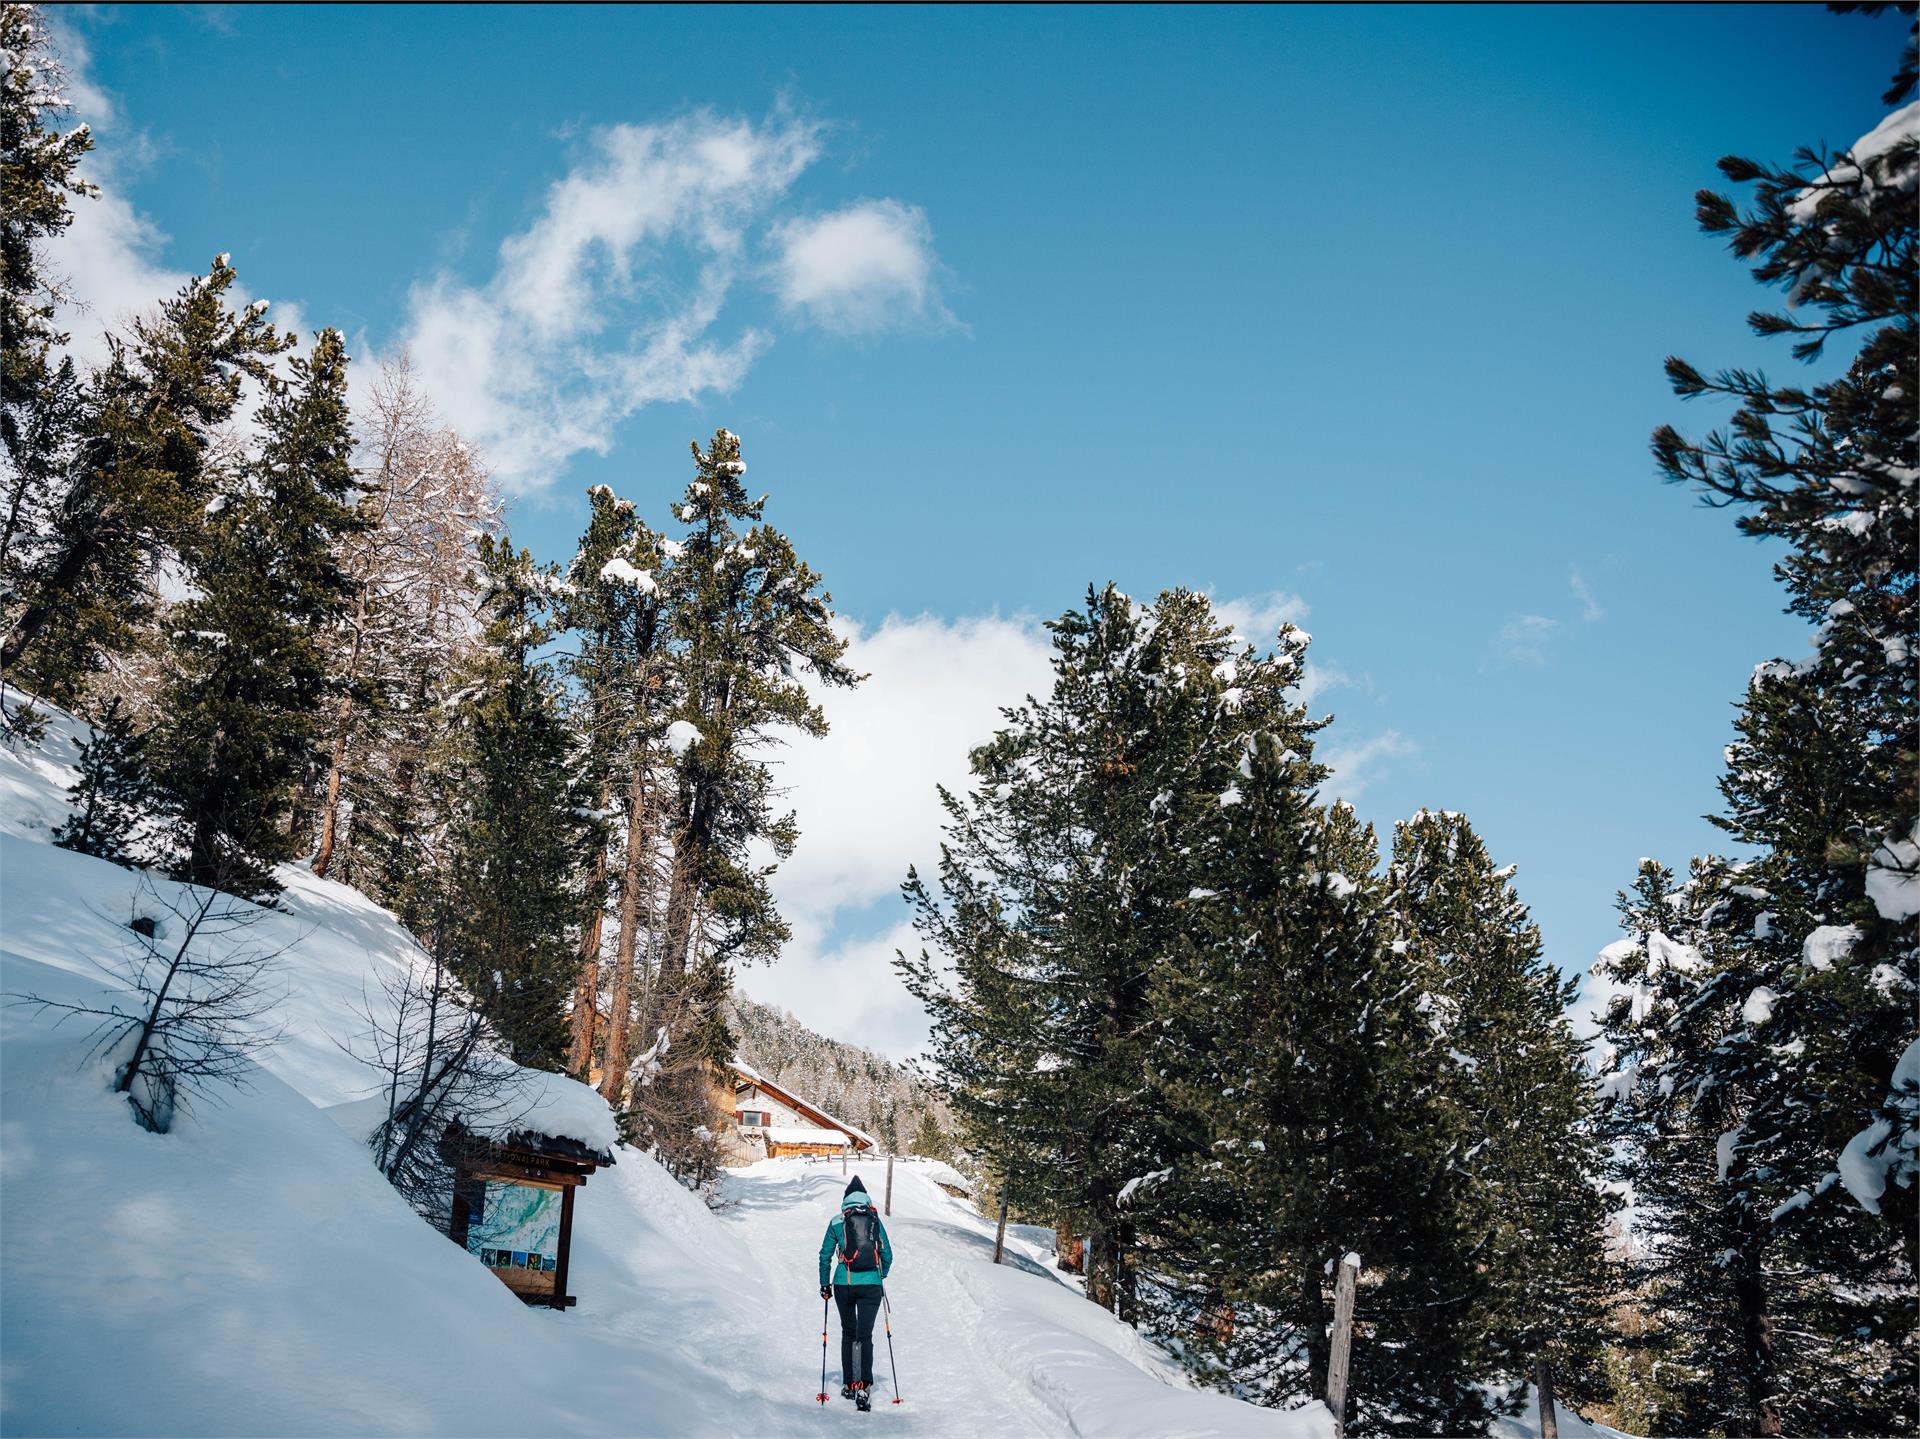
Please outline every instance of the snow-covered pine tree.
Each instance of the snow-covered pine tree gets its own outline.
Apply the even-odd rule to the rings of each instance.
[[[78,381],[70,358],[55,356],[67,338],[54,325],[55,308],[62,295],[58,275],[44,264],[48,242],[64,233],[74,219],[69,200],[97,195],[97,187],[76,174],[93,141],[85,123],[63,131],[50,123],[67,111],[64,73],[52,49],[46,22],[35,5],[0,4],[0,175],[0,409],[0,448],[7,462],[0,512],[0,606],[12,608],[18,573],[37,558],[46,539],[50,499],[68,456],[80,410]]]
[[[1298,678],[1301,645],[1290,630],[1275,653],[1261,653],[1235,639],[1201,595],[1175,589],[1145,608],[1109,586],[1089,590],[1086,606],[1051,622],[1054,680],[1050,693],[1004,712],[1005,725],[970,757],[974,784],[969,794],[940,793],[948,817],[939,872],[932,884],[911,871],[904,889],[923,939],[953,965],[951,980],[928,952],[898,961],[906,984],[933,1015],[933,1053],[968,1145],[1024,1215],[1093,1236],[1089,1297],[1135,1318],[1137,1295],[1126,1256],[1141,1236],[1121,1196],[1129,1179],[1158,1170],[1169,1138],[1142,1097],[1148,1061],[1160,1042],[1152,996],[1155,972],[1188,927],[1190,898],[1205,879],[1213,818],[1237,800],[1236,775],[1250,734],[1271,729],[1302,745],[1314,726],[1284,693]]]
[[[1653,1433],[1746,1432],[1740,1419],[1769,1393],[1770,1380],[1750,1352],[1769,1327],[1759,1306],[1766,1269],[1780,1267],[1768,1249],[1767,1200],[1753,1192],[1757,1172],[1737,1153],[1741,1125],[1751,1108],[1752,1094],[1725,1079],[1712,1085],[1682,1084],[1686,1056],[1710,1052],[1740,1027],[1738,986],[1724,986],[1727,999],[1703,1002],[1704,978],[1725,968],[1701,917],[1717,890],[1710,863],[1698,862],[1685,885],[1655,861],[1643,859],[1632,890],[1617,896],[1625,937],[1603,951],[1595,972],[1612,993],[1602,1021],[1602,1134],[1612,1142],[1611,1172],[1633,1201],[1636,1244],[1629,1249],[1633,1288],[1651,1307],[1650,1324],[1623,1343],[1651,1357],[1660,1382],[1639,1399]]]
[[[1757,333],[1792,337],[1795,358],[1814,359],[1841,337],[1858,346],[1841,374],[1809,387],[1779,387],[1744,369],[1708,376],[1676,357],[1666,368],[1681,397],[1723,396],[1737,405],[1730,429],[1694,441],[1663,425],[1652,444],[1664,475],[1738,511],[1742,531],[1783,541],[1789,553],[1776,567],[1792,612],[1818,626],[1810,656],[1760,665],[1748,687],[1721,786],[1727,809],[1717,822],[1757,857],[1745,865],[1705,864],[1696,875],[1706,962],[1677,1006],[1695,1043],[1676,1044],[1664,1072],[1676,1102],[1724,1108],[1719,1199],[1728,1213],[1745,1386],[1738,1408],[1700,1416],[1710,1423],[1760,1434],[1807,1431],[1910,1433],[1914,1426],[1916,1170],[1920,1170],[1920,950],[1911,921],[1920,910],[1920,837],[1915,834],[1915,509],[1920,459],[1913,390],[1917,364],[1915,183],[1920,180],[1920,105],[1909,104],[1838,155],[1803,151],[1786,167],[1726,158],[1722,174],[1754,189],[1749,208],[1709,191],[1697,197],[1702,229],[1724,236],[1761,283],[1785,288],[1791,313],[1755,313]]]
[[[713,1104],[712,1066],[729,1058],[732,1038],[717,1007],[727,997],[732,963],[771,960],[789,935],[768,887],[773,866],[754,863],[753,849],[762,843],[778,862],[790,854],[799,834],[793,815],[776,812],[774,779],[762,753],[777,728],[823,735],[827,721],[799,673],[826,687],[854,685],[860,679],[841,662],[847,642],[833,631],[830,598],[784,534],[763,522],[766,497],[746,498],[739,439],[723,428],[704,449],[691,446],[696,472],[674,514],[688,528],[683,542],[658,541],[659,552],[674,562],[658,574],[670,662],[658,675],[673,710],[664,731],[639,736],[632,782],[645,780],[659,741],[674,759],[664,805],[646,797],[648,814],[660,813],[670,860],[654,965],[640,1019],[641,1032],[669,1031],[676,1063],[651,1082],[632,1124],[679,1173],[699,1174],[710,1164],[711,1130],[721,1117]],[[625,1079],[609,1061],[607,1083]]]
[[[1454,1062],[1441,1069],[1443,1095],[1473,1139],[1455,1161],[1470,1178],[1473,1238],[1490,1280],[1484,1311],[1474,1319],[1486,1329],[1496,1367],[1484,1377],[1506,1381],[1517,1399],[1539,1357],[1552,1361],[1559,1394],[1575,1401],[1602,1397],[1606,1303],[1615,1286],[1604,1250],[1609,1201],[1600,1187],[1606,1174],[1585,1043],[1575,1036],[1566,1014],[1580,981],[1563,978],[1543,957],[1540,933],[1514,888],[1511,867],[1497,868],[1465,815],[1423,811],[1396,826],[1387,880],[1395,930],[1396,969],[1419,982],[1417,1006],[1434,1038]]]
[[[444,944],[450,968],[482,1006],[517,1063],[559,1071],[567,1056],[567,1006],[575,971],[574,938],[588,834],[582,811],[590,801],[577,784],[577,744],[563,711],[559,680],[540,652],[554,634],[550,611],[560,578],[505,538],[481,537],[478,543],[484,578],[485,631],[460,703],[452,754],[440,779],[451,807],[444,895],[436,897],[433,940]]]
[[[68,791],[74,812],[53,834],[54,844],[128,866],[137,862],[129,843],[151,807],[152,789],[144,755],[145,737],[135,730],[131,716],[119,697],[110,697],[93,723],[91,737],[80,746],[76,781]]]
[[[679,697],[670,655],[669,554],[665,540],[639,518],[633,505],[602,485],[589,490],[590,520],[568,573],[562,617],[576,644],[567,662],[585,740],[583,784],[596,798],[599,812],[614,808],[623,817],[613,890],[618,897],[605,1031],[600,1037],[603,1093],[617,1105],[628,1088],[637,957],[658,941],[662,854],[661,829],[673,789],[666,729]],[[596,830],[586,892],[574,1003],[570,1066],[584,1079],[593,1061],[610,835],[604,826]]]
[[[292,344],[266,322],[264,300],[233,313],[226,300],[237,276],[224,253],[149,316],[134,320],[129,337],[109,337],[110,359],[88,381],[79,431],[43,552],[19,581],[9,632],[0,649],[0,667],[49,698],[70,699],[106,656],[126,648],[152,603],[152,576],[159,559],[194,542],[215,487],[205,463],[212,431],[234,414],[245,379],[267,383],[272,359]]]
[[[678,795],[671,827],[672,867],[663,924],[660,976],[670,989],[696,957],[696,915],[707,920],[706,950],[724,960],[770,958],[787,936],[761,872],[747,859],[750,844],[764,840],[779,859],[789,854],[799,834],[791,816],[775,813],[772,773],[756,753],[772,728],[789,728],[814,736],[826,733],[826,717],[796,673],[803,670],[824,687],[851,687],[861,679],[842,663],[847,642],[832,630],[831,597],[786,536],[763,521],[766,497],[747,499],[739,438],[722,428],[705,448],[691,446],[696,472],[676,513],[688,528],[668,594],[681,710],[671,738],[679,752]]]
[[[348,358],[340,332],[326,328],[308,356],[294,359],[290,381],[275,385],[260,413],[264,437],[258,454],[209,505],[199,533],[184,552],[197,593],[173,610],[172,673],[162,696],[154,744],[155,774],[179,848],[176,876],[201,884],[234,883],[249,898],[277,892],[272,865],[297,853],[306,837],[289,829],[289,807],[321,731],[321,707],[333,684],[319,635],[352,604],[352,582],[337,563],[339,537],[361,526],[346,393]]]
[[[1345,1252],[1364,1260],[1352,1364],[1351,1433],[1465,1433],[1484,1425],[1489,1405],[1478,1381],[1490,1371],[1485,1319],[1490,1294],[1469,1174],[1459,1160],[1475,1134],[1445,1095],[1450,1058],[1422,1021],[1417,984],[1390,948],[1393,926],[1369,833],[1346,806],[1319,807],[1315,788],[1324,775],[1304,737],[1259,732],[1246,743],[1232,804],[1220,810],[1203,887],[1188,901],[1186,930],[1156,975],[1154,1010],[1162,1037],[1150,1061],[1149,1086],[1171,1141],[1165,1170],[1144,1177],[1133,1198],[1160,1237],[1150,1256],[1173,1323],[1200,1373],[1276,1407],[1325,1397],[1334,1270]]]

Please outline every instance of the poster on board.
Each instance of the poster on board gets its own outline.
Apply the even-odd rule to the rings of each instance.
[[[557,1190],[488,1180],[485,1184],[480,1212],[469,1220],[467,1249],[492,1268],[553,1272],[557,1266],[563,1194]]]

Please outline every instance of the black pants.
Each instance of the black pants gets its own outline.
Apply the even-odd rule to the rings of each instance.
[[[841,1331],[841,1371],[843,1383],[871,1384],[873,1377],[873,1329],[882,1306],[884,1294],[882,1285],[834,1285],[834,1297],[839,1314]],[[857,1342],[859,1368],[853,1366]]]

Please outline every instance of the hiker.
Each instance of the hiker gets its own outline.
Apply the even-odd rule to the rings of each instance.
[[[821,1298],[834,1298],[840,1317],[843,1398],[852,1398],[861,1411],[870,1409],[873,1359],[873,1328],[884,1299],[883,1284],[893,1259],[890,1240],[857,1174],[844,1190],[840,1213],[829,1222],[818,1256]]]

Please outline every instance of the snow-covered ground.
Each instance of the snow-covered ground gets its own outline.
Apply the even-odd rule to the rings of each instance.
[[[1176,1366],[1051,1270],[1044,1231],[1015,1230],[1005,1265],[991,1264],[992,1223],[935,1182],[958,1178],[941,1164],[898,1162],[889,1226],[897,1257],[890,1283],[898,1390],[877,1335],[878,1404],[866,1417],[839,1399],[837,1319],[829,1346],[830,1404],[817,1405],[821,1363],[816,1251],[845,1184],[838,1161],[771,1160],[732,1173],[715,1213],[642,1154],[626,1149],[579,1194],[570,1285],[580,1302],[566,1314],[526,1308],[486,1270],[419,1220],[377,1174],[360,1142],[371,1075],[343,1051],[383,971],[420,958],[392,917],[356,892],[289,865],[280,908],[264,913],[247,942],[287,950],[279,965],[281,1042],[265,1052],[249,1086],[180,1118],[166,1136],[137,1128],[89,1049],[85,1025],[16,1003],[0,1006],[0,1434],[192,1435],[457,1434],[814,1435],[852,1424],[925,1435],[1240,1436],[1315,1439],[1332,1433],[1324,1407],[1282,1415],[1191,1387]],[[96,964],[126,952],[129,916],[156,908],[136,873],[51,846],[82,727],[56,713],[42,746],[0,750],[0,991],[82,1003],[112,991]],[[606,1108],[585,1087],[543,1075],[545,1117],[586,1139],[612,1133]],[[884,1192],[885,1160],[853,1164],[877,1199]],[[1585,1439],[1593,1432],[1568,1413],[1560,1434]],[[1529,1417],[1500,1426],[1503,1439],[1528,1434]]]

